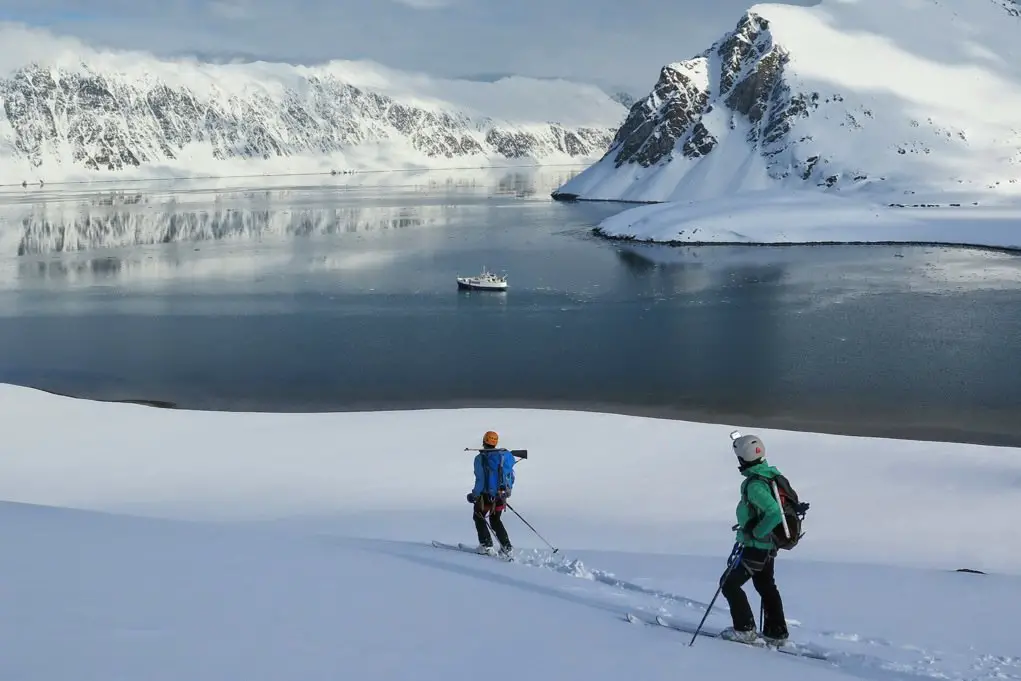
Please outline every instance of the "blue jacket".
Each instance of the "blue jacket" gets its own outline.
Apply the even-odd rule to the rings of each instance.
[[[514,481],[514,473],[513,468],[517,460],[510,451],[505,449],[494,449],[480,452],[474,459],[475,484],[472,491],[473,496],[477,497],[484,493],[495,497],[500,486],[506,488],[508,496],[513,487]],[[503,482],[498,478],[502,464]]]

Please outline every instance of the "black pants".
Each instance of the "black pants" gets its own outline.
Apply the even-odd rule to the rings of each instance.
[[[489,523],[502,547],[510,549],[511,545],[506,529],[501,519],[502,513],[505,508],[504,503],[495,501],[484,494],[475,503],[473,509],[473,519],[477,532],[480,545],[485,546],[492,546],[493,542],[486,520],[486,515],[489,514]]]
[[[763,611],[762,635],[769,638],[787,639],[788,633],[782,600],[774,579],[775,554],[765,550],[749,547],[744,549],[741,562],[729,575],[722,585],[722,592],[729,605],[735,631],[750,631],[755,629],[755,617],[742,587],[750,578],[760,597]]]

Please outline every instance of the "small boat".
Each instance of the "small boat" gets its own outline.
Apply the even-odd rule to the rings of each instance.
[[[500,276],[492,273],[483,268],[481,274],[474,276],[459,276],[456,278],[459,289],[472,290],[506,291],[508,286],[507,280],[505,276]]]

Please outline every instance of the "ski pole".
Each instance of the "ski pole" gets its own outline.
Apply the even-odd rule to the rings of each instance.
[[[702,618],[689,643],[689,647],[693,645],[705,622],[717,598],[721,592],[724,584],[735,567],[739,564],[743,550],[743,546],[736,542],[728,560],[728,566],[720,580],[719,585]]]
[[[539,532],[513,508],[510,504],[505,502],[505,505],[524,523],[545,543],[552,549],[553,554],[555,554],[560,550],[554,547],[538,533]]]

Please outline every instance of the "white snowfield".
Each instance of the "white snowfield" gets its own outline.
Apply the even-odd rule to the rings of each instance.
[[[736,424],[700,424],[587,413],[499,409],[327,414],[198,413],[74,400],[18,387],[0,386],[5,441],[0,466],[0,523],[3,528],[0,678],[25,680],[194,679],[451,679],[485,673],[535,679],[695,678],[700,679],[952,679],[975,681],[1021,678],[1015,607],[1021,596],[1021,551],[1014,540],[1021,489],[1021,450],[761,430],[772,462],[787,474],[810,507],[801,546],[780,556],[777,571],[793,639],[826,658],[820,661],[703,638],[688,648],[690,636],[654,623],[696,626],[712,596],[729,550],[740,479],[727,435]],[[505,519],[517,549],[515,563],[432,547],[431,541],[475,543],[468,503],[472,453],[462,451],[490,428],[500,431],[503,445],[529,449],[529,458],[518,465],[512,505],[560,550],[553,553],[511,513]],[[729,624],[725,603],[718,600],[706,623],[711,632]],[[957,568],[983,569],[991,574],[960,573]]]
[[[638,206],[606,218],[598,226],[599,233],[611,238],[678,245],[722,244],[785,245],[806,244],[933,244],[978,247],[1021,251],[1021,206],[921,208],[897,208],[853,198],[806,190],[778,192],[766,190],[701,201],[676,201]]]

